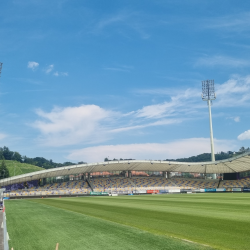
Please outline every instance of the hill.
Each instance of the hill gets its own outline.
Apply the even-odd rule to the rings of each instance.
[[[3,159],[11,161],[16,161],[21,163],[25,163],[33,165],[44,168],[45,169],[55,168],[57,167],[66,166],[75,165],[75,163],[69,162],[60,163],[56,163],[51,160],[48,160],[42,157],[28,158],[30,157],[24,156],[23,156],[19,153],[15,151],[11,151],[8,147],[4,146],[5,147],[0,147],[0,159],[5,158]],[[85,163],[83,162],[78,162],[78,164]]]
[[[37,171],[43,170],[45,169],[34,165],[33,165],[25,163],[21,163],[17,161],[7,160],[5,162],[9,171],[10,177],[19,175]]]

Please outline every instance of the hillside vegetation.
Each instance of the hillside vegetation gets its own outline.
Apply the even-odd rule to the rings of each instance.
[[[11,151],[8,147],[4,146],[5,147],[0,147],[0,159],[10,160],[19,162],[21,163],[25,163],[33,165],[44,168],[45,169],[55,168],[57,167],[74,165],[75,163],[70,162],[58,163],[53,162],[53,160],[48,160],[42,157],[40,157],[30,158],[26,156],[22,156],[19,152],[13,151]],[[78,164],[85,163],[83,162],[78,162]]]
[[[7,167],[9,171],[9,177],[15,176],[28,173],[38,171],[43,170],[45,169],[34,165],[33,165],[25,163],[21,163],[17,161],[7,160],[5,162]]]
[[[187,158],[171,159],[166,159],[166,161],[170,161],[185,162],[206,162],[211,161],[211,153],[204,153],[196,156],[192,156]],[[240,152],[231,152],[233,151],[226,152],[222,152],[215,154],[215,160],[217,161],[231,158],[237,156],[246,152],[249,151],[249,148],[246,149],[242,147],[239,151]]]

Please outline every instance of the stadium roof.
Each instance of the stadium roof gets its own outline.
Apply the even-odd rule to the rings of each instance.
[[[56,168],[38,171],[7,178],[0,180],[0,186],[40,179],[44,178],[62,176],[67,175],[83,173],[103,172],[110,171],[157,171],[180,172],[185,172],[209,174],[216,173],[230,173],[250,171],[250,151],[239,156],[234,157],[229,159],[211,162],[186,162],[164,161],[135,160],[114,161],[95,163],[85,164],[81,164]]]

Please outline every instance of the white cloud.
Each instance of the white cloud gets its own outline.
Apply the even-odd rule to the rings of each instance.
[[[68,73],[66,72],[60,72],[56,71],[53,75],[58,77],[59,76],[68,76]]]
[[[130,71],[134,69],[134,68],[133,66],[123,65],[115,65],[117,66],[109,67],[103,67],[104,70],[115,71],[128,72],[132,72]]]
[[[52,146],[56,146],[75,145],[79,143],[94,143],[108,140],[114,137],[115,134],[118,133],[155,126],[160,126],[178,123],[182,121],[179,119],[163,119],[152,121],[150,120],[146,122],[134,116],[134,112],[129,113],[124,115],[124,114],[107,110],[95,105],[84,105],[77,107],[55,108],[50,112],[45,112],[41,110],[35,111],[40,118],[31,125],[41,132],[40,143]]]
[[[39,63],[33,61],[29,61],[28,64],[28,66],[27,67],[33,70],[35,70],[39,65]]]
[[[114,133],[127,131],[136,129],[140,129],[148,127],[156,126],[167,125],[179,123],[181,122],[181,119],[165,119],[150,123],[145,123],[141,125],[137,125],[118,128],[116,128],[112,130],[110,130],[110,133]]]
[[[111,17],[105,18],[99,21],[99,23],[97,25],[98,29],[102,29],[108,26],[118,23],[126,21],[129,17],[130,16],[124,13],[120,13]]]
[[[145,106],[137,111],[136,112],[136,116],[140,118],[152,118],[157,119],[165,117],[176,116],[182,113],[189,113],[192,109],[196,108],[197,109],[202,103],[200,98],[200,94],[202,92],[196,89],[188,89],[184,91],[178,91],[181,93],[179,94],[172,95],[170,101],[166,101],[162,103]],[[194,98],[197,97],[197,100]]]
[[[240,140],[249,140],[250,138],[250,130],[248,130],[240,134],[237,138]]]
[[[210,152],[210,138],[191,138],[167,143],[155,143],[135,144],[105,145],[101,146],[89,147],[73,151],[69,154],[67,158],[71,160],[78,161],[82,160],[89,162],[100,162],[104,161],[104,158],[109,156],[110,159],[117,158],[121,158],[126,159],[131,158],[139,160],[151,159],[152,160],[162,160],[171,158],[172,159],[184,157],[190,157],[191,155],[195,155]],[[237,148],[234,141],[222,140],[218,140],[214,139],[216,151],[226,151],[233,150]]]
[[[39,65],[39,63],[33,61],[29,61],[28,64],[28,66],[26,66],[34,71]],[[54,65],[52,64],[50,65],[44,70],[46,74],[47,74],[51,73],[54,69]],[[55,76],[68,76],[68,72],[61,72],[57,71],[52,74]]]
[[[235,117],[234,120],[236,122],[240,122],[240,117]]]
[[[145,106],[140,109],[131,111],[126,113],[116,112],[94,105],[84,105],[77,107],[73,107],[55,108],[49,112],[38,110],[36,112],[39,118],[31,125],[40,131],[40,135],[39,142],[45,145],[58,146],[85,144],[99,143],[113,139],[117,133],[129,134],[131,130],[136,130],[142,132],[144,128],[170,125],[177,124],[189,119],[200,119],[203,115],[207,116],[203,109],[207,108],[206,102],[202,102],[200,95],[201,91],[195,88],[190,88],[184,91],[171,91],[169,96],[165,97],[171,100],[160,103]],[[244,107],[250,104],[250,76],[243,77],[235,76],[223,84],[216,84],[216,90],[217,98],[214,103],[215,108],[232,107],[239,106]],[[228,116],[236,122],[240,121],[240,116]],[[243,138],[240,134],[239,139]]]
[[[207,24],[208,23],[205,27],[207,28],[214,29],[219,29],[224,31],[235,32],[239,32],[237,33],[250,29],[250,12],[241,12],[241,13],[224,16],[207,20]]]
[[[102,141],[105,136],[102,132],[102,126],[99,124],[112,116],[112,112],[103,109],[95,105],[84,105],[77,107],[54,108],[51,112],[47,113],[41,110],[37,110],[36,112],[40,119],[34,122],[32,126],[38,129],[43,134],[39,141],[43,144],[53,146],[60,146],[77,144],[81,142],[87,142]]]
[[[214,101],[215,106],[222,107],[227,107],[244,106],[248,105],[250,102],[250,76],[242,77],[236,75],[224,83],[222,84],[217,84],[215,87],[216,94],[217,98],[215,102]]]
[[[133,12],[123,11],[118,13],[111,16],[105,17],[100,20],[95,27],[92,32],[96,34],[98,34],[106,29],[110,28],[111,29],[115,27],[114,32],[127,38],[128,38],[135,33],[139,35],[142,39],[148,39],[150,36],[146,30],[151,24],[152,26],[152,21],[150,20],[146,20],[149,18],[141,12]],[[119,25],[119,29],[115,28]],[[111,33],[110,31],[109,34]]]
[[[54,69],[54,65],[52,64],[48,66],[45,70],[46,74],[48,74]]]
[[[141,109],[137,111],[137,117],[154,118],[159,118],[161,117],[173,115],[176,109],[177,106],[178,108],[178,103],[174,101],[170,101],[172,102],[166,102],[158,104],[146,106]]]
[[[213,67],[217,66],[230,67],[241,67],[248,66],[250,65],[250,61],[242,59],[234,58],[226,56],[219,55],[217,56],[207,56],[200,58],[196,61],[195,66],[204,66]]]
[[[62,72],[56,71],[52,74],[57,77],[60,76],[68,76],[68,72]],[[54,69],[54,65],[52,64],[50,65],[45,69],[45,73],[47,74],[51,73]]]
[[[155,95],[161,96],[163,92],[166,97],[165,99],[169,99],[171,100],[160,103],[145,106],[142,108],[134,112],[134,116],[138,118],[151,119],[174,118],[179,120],[180,117],[191,118],[195,119],[195,116],[198,117],[201,111],[199,110],[202,108],[206,108],[206,104],[202,102],[201,95],[201,89],[195,88],[189,88],[184,91],[179,89],[167,89],[145,90],[142,91],[142,94]],[[243,107],[250,105],[250,75],[243,77],[237,75],[233,75],[229,80],[221,84],[215,84],[216,100],[212,102],[215,108]],[[234,117],[237,123],[241,118]]]

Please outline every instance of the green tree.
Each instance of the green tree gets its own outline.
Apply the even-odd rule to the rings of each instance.
[[[8,147],[4,146],[2,150],[3,150],[3,155],[4,159],[8,160],[12,160],[13,152],[14,151],[10,151]]]
[[[2,157],[2,161],[0,165],[0,179],[7,178],[9,177],[9,171],[5,162],[5,159],[3,158]]]
[[[239,152],[243,153],[247,150],[243,147],[241,147],[239,150]]]
[[[15,151],[12,157],[12,160],[20,162],[22,162],[22,155],[21,157],[20,153],[16,152]]]

